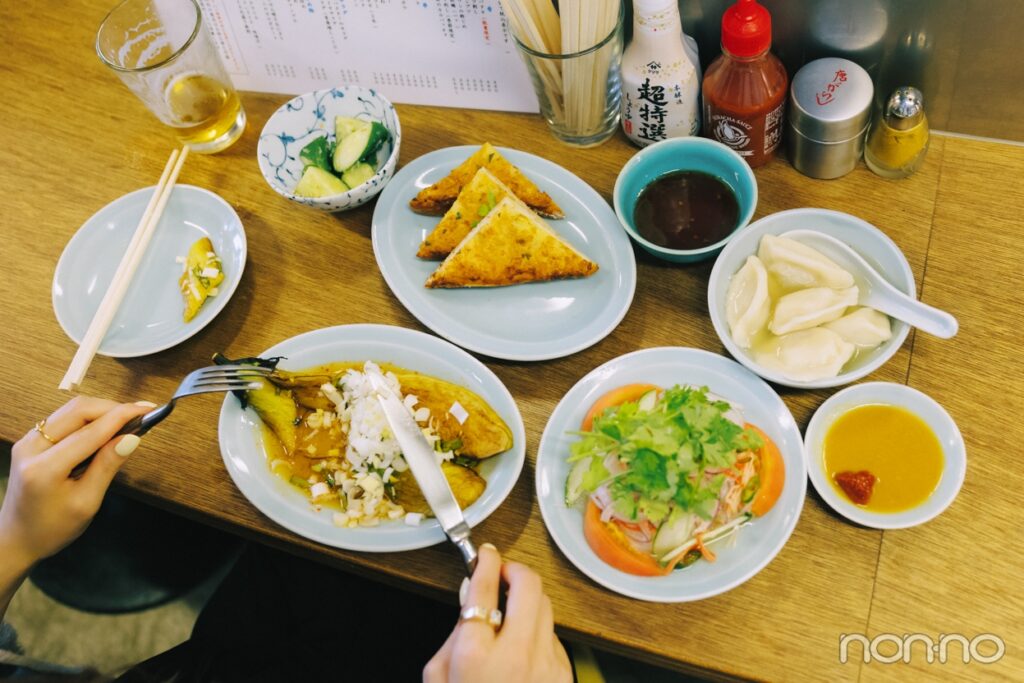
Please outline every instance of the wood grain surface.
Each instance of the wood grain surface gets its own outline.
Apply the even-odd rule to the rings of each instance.
[[[962,332],[952,343],[912,335],[897,355],[869,379],[911,383],[934,396],[952,412],[966,436],[971,460],[963,495],[941,519],[918,529],[888,533],[854,527],[834,515],[810,492],[799,524],[784,550],[755,578],[725,595],[690,605],[652,605],[618,596],[589,581],[560,554],[544,528],[533,495],[533,458],[545,421],[561,396],[590,369],[625,352],[662,345],[690,346],[725,353],[708,320],[705,285],[711,265],[671,266],[638,253],[638,285],[634,303],[620,326],[605,341],[565,359],[529,364],[484,359],[517,398],[527,429],[528,464],[508,501],[474,533],[543,574],[562,634],[617,652],[703,675],[781,680],[847,680],[898,675],[952,678],[979,671],[953,666],[839,663],[838,640],[844,632],[997,632],[1008,641],[1005,659],[977,673],[1020,679],[1024,674],[1020,651],[1020,512],[1014,496],[1024,482],[1006,456],[1024,432],[1021,425],[1020,348],[1016,328],[1021,315],[1020,203],[1024,150],[936,137],[923,170],[905,181],[882,181],[862,166],[840,181],[815,181],[800,175],[781,159],[757,171],[760,217],[783,209],[812,206],[848,211],[880,227],[904,250],[926,300],[959,316]],[[3,189],[0,353],[0,438],[13,441],[67,398],[55,389],[75,350],[51,313],[50,286],[55,265],[66,242],[90,215],[119,196],[155,181],[174,139],[95,57],[91,44],[108,2],[91,0],[44,13],[28,2],[0,6],[0,30],[8,51],[0,72],[4,102],[0,172]],[[243,95],[250,126],[238,144],[214,157],[190,156],[180,181],[215,191],[237,209],[249,239],[249,261],[239,289],[216,321],[189,341],[151,357],[120,360],[97,357],[82,391],[119,400],[164,400],[188,370],[206,364],[213,351],[249,356],[295,334],[331,325],[371,322],[423,329],[390,293],[375,265],[369,235],[373,205],[333,216],[297,207],[271,191],[260,175],[254,153],[260,128],[286,96]],[[325,548],[289,533],[262,516],[234,489],[220,458],[215,427],[220,397],[204,396],[182,402],[171,418],[146,438],[117,481],[120,491],[235,533],[405,588],[453,600],[462,572],[456,554],[445,546],[397,555],[368,555]],[[402,106],[402,164],[436,148],[489,141],[552,159],[593,185],[607,200],[621,165],[636,151],[619,135],[597,149],[579,151],[556,144],[538,116]],[[780,391],[802,427],[831,391]]]

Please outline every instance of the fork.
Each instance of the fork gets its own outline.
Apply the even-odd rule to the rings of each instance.
[[[259,388],[263,380],[271,374],[271,368],[254,365],[242,365],[215,365],[193,371],[184,378],[171,398],[167,403],[129,421],[117,432],[116,436],[131,434],[142,436],[173,412],[176,401],[181,398],[198,394],[253,389]],[[83,473],[94,456],[89,456],[71,471],[71,477],[76,478]]]
[[[176,401],[184,397],[200,394],[238,390],[255,389],[260,387],[263,379],[271,374],[271,368],[254,365],[215,365],[193,371],[183,379],[172,397],[167,403],[129,421],[118,431],[117,435],[132,434],[142,436],[173,412]]]

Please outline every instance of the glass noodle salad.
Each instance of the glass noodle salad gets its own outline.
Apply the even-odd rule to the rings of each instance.
[[[631,384],[613,390],[594,403],[581,425],[580,439],[572,444],[565,499],[569,507],[584,502],[584,534],[588,544],[603,561],[626,573],[658,577],[703,558],[711,562],[716,558],[711,546],[756,516],[767,514],[782,492],[785,465],[777,446],[757,427],[745,422],[739,410],[702,388],[677,385],[667,390],[648,384]]]

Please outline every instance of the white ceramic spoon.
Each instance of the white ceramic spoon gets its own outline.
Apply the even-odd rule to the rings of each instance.
[[[858,304],[870,307],[933,335],[945,339],[955,336],[958,330],[958,323],[955,317],[946,312],[923,303],[899,290],[891,284],[859,254],[843,242],[829,235],[812,230],[799,229],[786,232],[782,236],[796,240],[819,251],[852,274],[859,290]]]

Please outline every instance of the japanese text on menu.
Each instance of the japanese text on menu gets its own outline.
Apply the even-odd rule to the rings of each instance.
[[[526,69],[517,53],[498,0],[199,0],[207,25],[237,89],[293,94],[344,84],[355,84],[378,89],[393,102],[515,111],[537,112],[537,102]]]

